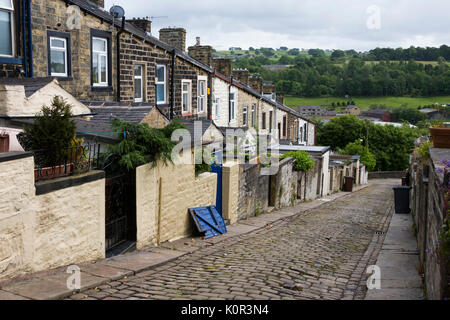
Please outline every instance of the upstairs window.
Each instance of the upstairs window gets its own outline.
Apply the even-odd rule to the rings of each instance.
[[[160,104],[166,104],[167,102],[167,75],[166,77],[167,67],[164,65],[157,65],[156,68],[156,89],[157,103]]]
[[[264,111],[262,114],[262,128],[263,130],[267,129],[266,117],[266,113]]]
[[[201,114],[206,112],[206,80],[202,79],[201,78],[198,82],[198,113]]]
[[[235,120],[235,93],[230,93],[230,107],[229,120],[230,122],[234,120]]]
[[[254,105],[252,105],[251,116],[251,123],[252,127],[255,127],[256,121],[256,116],[255,112],[256,106]]]
[[[57,77],[68,77],[70,74],[70,37],[67,33],[67,35],[55,32],[49,32],[48,36],[49,66],[49,75]]]
[[[14,57],[14,8],[12,0],[0,0],[0,56],[9,57]]]
[[[192,82],[189,80],[183,80],[182,83],[182,112],[184,115],[191,114],[192,112]]]
[[[104,38],[95,38],[95,36],[92,40],[92,46],[93,44],[92,51],[93,54],[92,59],[92,66],[93,86],[101,86],[105,87],[108,86],[108,40]]]
[[[243,109],[243,126],[246,126],[248,123],[248,109],[249,108],[245,107]]]
[[[135,65],[134,70],[134,77],[135,97],[135,102],[143,102],[144,98],[144,85],[143,81],[144,69],[142,65]]]
[[[215,97],[214,104],[214,117],[215,119],[219,119],[220,115],[220,99],[218,96],[216,99]]]

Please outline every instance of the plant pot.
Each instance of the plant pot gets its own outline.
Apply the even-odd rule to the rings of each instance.
[[[0,153],[7,152],[9,152],[10,138],[9,134],[0,134]]]
[[[450,148],[450,128],[437,128],[431,127],[430,130],[434,147],[437,148]]]
[[[40,168],[40,169],[36,168],[34,172],[35,174],[35,181],[42,180],[48,180],[66,176],[69,176],[73,171],[73,164],[68,164],[67,166],[63,165],[62,165],[51,167]]]

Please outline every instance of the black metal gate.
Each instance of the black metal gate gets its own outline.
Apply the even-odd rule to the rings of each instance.
[[[106,242],[106,250],[108,251],[115,248],[123,243],[128,241],[135,242],[136,240],[136,193],[135,172],[131,174],[125,174],[111,178],[106,179],[105,202],[106,200],[105,207],[106,228],[105,232]]]

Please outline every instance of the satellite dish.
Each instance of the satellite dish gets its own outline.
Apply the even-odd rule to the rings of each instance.
[[[110,10],[110,14],[114,16],[114,18],[119,19],[123,18],[125,15],[125,11],[121,6],[113,5]]]

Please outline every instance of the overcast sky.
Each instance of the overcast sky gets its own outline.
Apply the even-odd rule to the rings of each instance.
[[[153,18],[152,34],[157,37],[160,27],[184,27],[187,31],[187,46],[194,45],[196,36],[201,37],[202,44],[209,44],[219,51],[233,47],[269,47],[278,48],[282,46],[293,48],[352,49],[363,51],[379,47],[439,46],[443,44],[450,45],[450,0],[269,0],[230,0],[226,1],[204,0],[190,0],[186,1],[174,0],[145,1],[141,0],[106,0],[106,10],[114,4],[120,5],[125,9],[127,18],[169,16],[165,18]]]

